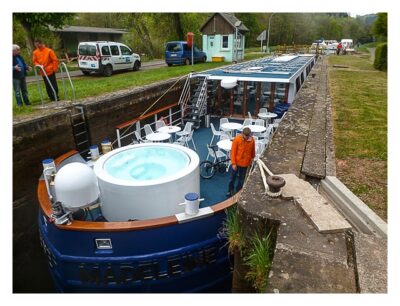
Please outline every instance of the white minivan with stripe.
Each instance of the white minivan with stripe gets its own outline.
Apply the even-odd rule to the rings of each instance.
[[[105,76],[111,76],[114,71],[131,69],[135,71],[140,69],[141,63],[140,56],[132,51],[132,49],[122,43],[106,41],[97,41],[93,42],[81,42],[78,46],[78,65],[83,74],[88,75],[92,72],[103,74]]]

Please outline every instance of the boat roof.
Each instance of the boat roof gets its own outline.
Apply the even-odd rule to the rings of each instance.
[[[300,55],[293,55],[271,56],[258,59],[246,62],[231,65],[211,70],[201,73],[201,75],[206,75],[209,79],[220,80],[227,78],[235,78],[239,81],[275,82],[288,83],[294,82],[298,75],[303,71],[304,67],[310,64],[314,59],[314,54],[302,54]]]

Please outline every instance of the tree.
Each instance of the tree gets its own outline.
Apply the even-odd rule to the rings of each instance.
[[[72,13],[14,13],[14,19],[19,22],[23,28],[25,32],[26,45],[31,52],[33,51],[34,47],[33,39],[44,35],[41,33],[48,31],[48,27],[51,26],[55,28],[60,28],[76,14]]]
[[[378,13],[377,19],[375,20],[373,28],[374,33],[382,40],[385,41],[387,40],[387,13]]]

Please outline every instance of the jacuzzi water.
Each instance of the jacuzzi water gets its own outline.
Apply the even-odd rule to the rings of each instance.
[[[159,147],[155,148],[151,147],[142,147],[124,151],[118,154],[113,156],[106,161],[104,168],[108,174],[118,179],[130,181],[149,181],[168,177],[186,168],[190,161],[190,160],[186,153],[174,148],[166,147]]]

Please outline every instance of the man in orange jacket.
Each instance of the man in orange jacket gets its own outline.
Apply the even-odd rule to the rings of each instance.
[[[58,93],[58,88],[56,78],[56,73],[58,69],[59,61],[53,50],[45,46],[42,41],[37,39],[35,43],[36,48],[33,53],[33,63],[36,67],[36,65],[42,65],[47,75],[48,80],[41,70],[40,73],[43,78],[46,87],[46,91],[51,101],[59,100]],[[55,92],[55,97],[52,88],[52,86]]]
[[[234,192],[234,187],[236,179],[238,179],[238,182],[236,186],[236,192],[242,189],[248,167],[250,166],[255,156],[255,142],[251,134],[251,128],[245,127],[240,135],[236,136],[232,143],[232,147],[230,153],[231,162],[232,166],[230,179],[229,186],[229,190],[226,196],[232,196]]]

